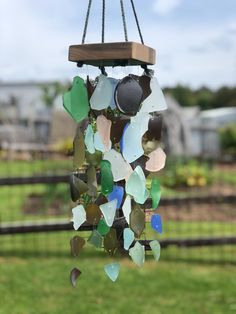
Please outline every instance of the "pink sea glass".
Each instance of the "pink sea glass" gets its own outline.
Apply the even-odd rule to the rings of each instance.
[[[155,172],[159,171],[164,168],[166,160],[166,155],[164,151],[159,147],[148,155],[149,159],[146,164],[146,170],[150,171],[151,172]]]
[[[103,115],[99,115],[97,118],[96,125],[97,123],[97,129],[99,134],[106,149],[108,150],[110,145],[110,140],[111,128],[112,122],[109,120]]]

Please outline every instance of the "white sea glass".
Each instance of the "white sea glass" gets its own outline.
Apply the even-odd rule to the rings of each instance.
[[[108,108],[111,102],[113,89],[110,81],[106,76],[101,74],[99,77],[98,83],[90,99],[90,104],[92,109],[97,110],[102,110]]]
[[[128,224],[130,224],[130,220],[131,206],[131,197],[128,195],[127,195],[122,207],[122,210],[125,218]]]
[[[104,153],[105,152],[110,150],[112,144],[110,140],[109,142],[109,146],[108,149],[105,147],[102,141],[100,134],[97,131],[94,135],[94,145],[95,149],[100,151]]]
[[[138,242],[137,241],[133,247],[129,249],[129,254],[131,257],[134,263],[140,267],[143,266],[143,265],[145,261],[145,250],[144,246],[143,246]]]
[[[91,154],[94,154],[95,153],[94,140],[94,133],[91,125],[89,124],[85,132],[85,143],[87,151]]]
[[[104,266],[104,270],[108,277],[114,282],[117,280],[120,270],[120,264],[118,263],[112,263]]]
[[[166,155],[164,151],[159,147],[148,155],[149,159],[146,163],[146,170],[147,170],[151,172],[155,172],[159,171],[165,167],[166,157]]]
[[[111,168],[114,179],[114,182],[117,182],[124,179],[132,172],[132,168],[124,159],[121,154],[113,149],[109,150],[111,151],[105,152],[104,157],[103,159],[108,160],[111,164]]]
[[[79,205],[75,207],[72,209],[73,219],[72,217],[73,226],[75,230],[78,230],[81,225],[86,221],[86,212],[83,206],[84,205]]]
[[[120,81],[114,78],[108,77],[108,79],[110,82],[112,86],[112,96],[110,104],[110,108],[113,110],[116,109],[115,97],[114,96],[116,87],[119,82]]]
[[[152,92],[143,102],[142,106],[140,110],[140,114],[142,112],[146,112],[150,113],[160,111],[166,110],[167,109],[167,105],[165,100],[164,95],[159,85],[158,81],[156,77],[154,77],[151,79],[150,86]]]
[[[131,117],[131,123],[140,123],[141,127],[141,131],[142,135],[146,133],[148,129],[149,121],[152,117],[149,113],[145,112],[139,112],[133,117]]]
[[[111,227],[114,221],[115,216],[117,207],[117,199],[115,199],[107,203],[100,205],[99,207],[103,215],[107,225],[110,227]]]
[[[124,248],[125,250],[129,250],[129,249],[135,238],[134,232],[129,228],[125,228],[123,233],[124,239]]]
[[[154,240],[149,243],[150,246],[155,260],[158,261],[160,257],[161,248],[160,243],[156,240]]]
[[[137,166],[130,176],[127,182],[126,183],[126,188],[125,186],[126,192],[126,193],[134,197],[135,202],[140,203],[138,204],[143,204],[146,200],[149,194],[147,190],[145,185],[146,181],[145,176],[141,167],[139,166]]]
[[[97,130],[99,134],[103,144],[106,150],[108,150],[110,146],[110,138],[111,128],[112,122],[109,120],[103,115],[99,115],[96,120]]]

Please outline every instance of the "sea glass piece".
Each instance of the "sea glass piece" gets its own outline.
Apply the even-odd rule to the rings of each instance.
[[[104,240],[104,248],[106,252],[108,252],[109,255],[113,256],[119,245],[117,238],[117,234],[115,229],[113,228],[111,228],[109,232],[105,235]]]
[[[88,191],[88,185],[78,177],[78,173],[72,173],[70,176],[70,182],[69,180],[70,185],[70,189],[71,197],[72,201],[75,202],[79,199],[80,195],[81,195]]]
[[[101,74],[99,77],[97,86],[96,87],[90,99],[91,108],[95,110],[102,110],[108,108],[111,102],[113,89],[112,85],[110,81],[106,76]]]
[[[102,193],[106,196],[110,193],[112,192],[113,188],[113,175],[111,169],[111,164],[110,162],[106,160],[102,160],[100,164],[101,176],[101,187]]]
[[[81,271],[77,268],[73,268],[70,273],[70,281],[73,287],[76,287],[76,284],[77,280],[81,274]]]
[[[66,92],[63,97],[63,105],[66,110],[74,120],[78,123],[84,119],[88,117],[89,107],[88,95],[86,87],[83,79],[77,76],[76,76],[73,81],[73,85],[70,91]]]
[[[128,224],[130,224],[130,220],[131,206],[131,197],[128,195],[127,195],[123,204],[122,209],[124,216]]]
[[[85,132],[85,135],[84,142],[86,146],[87,151],[91,154],[94,154],[95,153],[94,140],[94,133],[91,125],[89,124]]]
[[[102,159],[102,153],[99,151],[97,151],[93,154],[89,154],[91,153],[86,152],[86,162],[92,166],[96,166],[95,167],[99,166]]]
[[[139,77],[139,83],[143,91],[143,95],[142,100],[144,101],[149,95],[150,97],[151,91],[152,93],[150,86],[151,77],[147,75],[143,75]]]
[[[70,241],[71,251],[71,255],[76,257],[77,256],[78,256],[85,244],[85,240],[79,236],[74,236]]]
[[[131,76],[127,76],[121,80],[118,84],[115,93],[115,98],[118,109],[123,113],[127,114],[128,115],[135,115],[139,110],[143,95],[143,92],[141,87],[137,81],[133,78]]]
[[[153,216],[152,214],[151,221],[151,225],[154,230],[161,234],[162,232],[162,220],[160,215],[156,214],[154,214]]]
[[[167,105],[165,100],[164,95],[161,89],[157,80],[158,79],[154,77],[151,79],[150,86],[152,92],[149,97],[146,98],[143,102],[141,107],[140,112],[146,112],[150,113],[155,112],[162,111],[167,109]]]
[[[129,121],[129,119],[122,117],[113,117],[112,121],[111,132],[110,138],[113,144],[113,145],[119,143],[121,140],[124,130],[125,127]]]
[[[85,159],[85,149],[84,138],[82,133],[80,129],[77,129],[76,135],[73,142],[73,165],[75,169],[76,169],[80,168],[83,164]]]
[[[88,189],[87,194],[93,198],[97,196],[97,181],[96,170],[94,166],[90,166],[87,171],[87,183]]]
[[[145,261],[145,247],[143,246],[137,241],[133,247],[129,249],[129,254],[131,257],[134,263],[140,267],[142,267]]]
[[[101,248],[102,246],[103,237],[101,235],[97,230],[93,230],[88,240],[88,244],[89,243],[95,247],[97,248]]]
[[[108,202],[108,199],[101,193],[100,193],[97,198],[95,202],[95,204],[97,204],[99,206]]]
[[[115,96],[115,92],[117,85],[119,82],[120,81],[114,78],[108,77],[109,82],[110,81],[112,88],[112,96],[110,104],[110,108],[113,110],[116,109]]]
[[[140,166],[142,169],[146,177],[149,173],[149,171],[147,171],[145,167],[146,167],[146,163],[149,159],[149,157],[145,155],[142,155],[142,156],[130,164],[133,170],[138,166]]]
[[[138,206],[137,206],[131,211],[130,218],[130,227],[133,232],[138,236],[136,237],[140,237],[145,227],[145,214],[143,210]]]
[[[110,231],[110,227],[106,224],[105,219],[102,218],[99,222],[98,224],[97,231],[103,236],[104,236]]]
[[[87,76],[86,85],[88,94],[88,98],[90,99],[95,89],[95,87],[91,82],[89,78],[89,76]]]
[[[123,200],[124,192],[124,188],[122,186],[114,185],[113,190],[108,196],[108,200],[111,201],[115,199],[117,200],[117,208],[118,210],[121,206]]]
[[[99,206],[96,204],[88,204],[86,207],[86,220],[89,224],[96,225],[98,224],[101,218],[101,212]]]
[[[163,148],[158,147],[157,149],[152,152],[148,155],[149,159],[146,164],[146,169],[151,172],[155,172],[159,171],[165,167],[166,158],[166,154],[165,153],[162,149]]]
[[[161,248],[160,243],[156,240],[154,240],[149,243],[150,246],[155,260],[158,261],[160,257]]]
[[[150,195],[152,199],[152,208],[155,209],[158,207],[161,197],[161,189],[159,179],[158,181],[157,177],[153,177],[151,185]]]
[[[94,135],[94,145],[95,149],[103,153],[111,149],[111,145],[112,145],[111,141],[109,139],[109,143],[108,148],[104,145],[101,137],[97,131]]]
[[[120,264],[118,263],[112,263],[104,266],[104,270],[108,277],[114,282],[116,281],[119,275],[120,269]]]
[[[145,134],[148,129],[149,121],[151,117],[152,116],[148,113],[144,112],[142,113],[138,112],[135,116],[131,117],[130,121],[132,122],[130,123],[135,123],[139,124],[140,128],[141,135],[143,136]]]
[[[139,166],[137,166],[130,176],[126,183],[125,189],[127,194],[128,194],[134,197],[135,202],[140,203],[138,204],[143,204],[146,200],[148,196],[148,192],[146,188],[146,181],[145,176],[141,167]]]
[[[72,209],[73,219],[72,217],[73,226],[75,230],[78,230],[81,225],[86,221],[86,212],[83,205],[78,205]]]
[[[111,227],[114,221],[115,216],[117,207],[117,199],[115,199],[109,202],[99,206],[100,209],[108,226]]]
[[[152,116],[149,121],[148,130],[145,135],[149,141],[156,140],[156,141],[160,141],[161,140],[162,128],[162,122],[163,120],[162,115],[154,115],[156,116]]]
[[[135,239],[135,236],[133,231],[129,228],[125,228],[123,233],[124,239],[124,248],[125,250],[129,250],[129,249],[131,245]]]
[[[99,115],[97,118],[96,122],[97,128],[99,134],[103,144],[105,148],[105,150],[109,150],[110,148],[110,138],[111,128],[112,122],[109,120],[103,115]]]
[[[120,153],[113,149],[112,149],[104,154],[104,159],[109,161],[111,164],[111,169],[113,176],[114,182],[117,182],[122,180],[125,179],[132,169],[130,165],[125,161],[123,157]]]

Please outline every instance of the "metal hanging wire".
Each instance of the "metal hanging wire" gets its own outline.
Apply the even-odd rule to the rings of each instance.
[[[144,44],[143,36],[141,30],[138,18],[135,7],[134,2],[133,0],[130,0],[132,7],[134,15],[136,22],[137,28],[139,33],[140,39],[142,44]]]
[[[124,32],[125,40],[127,43],[128,39],[128,35],[127,30],[126,20],[124,7],[123,0],[120,0],[121,11],[123,24]]]
[[[89,0],[89,2],[87,10],[85,22],[83,34],[82,39],[82,44],[86,43],[85,42],[87,31],[88,24],[91,10],[92,0]]]
[[[103,5],[102,10],[102,43],[106,42],[105,41],[105,10],[106,12],[105,0],[102,0],[103,3],[101,4]]]

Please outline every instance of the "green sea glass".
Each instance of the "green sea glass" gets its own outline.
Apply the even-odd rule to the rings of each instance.
[[[106,224],[105,219],[102,218],[99,222],[98,224],[97,231],[103,236],[104,236],[110,231],[110,227]]]
[[[126,193],[134,197],[135,202],[139,203],[140,204],[144,204],[144,203],[147,199],[149,195],[148,191],[146,188],[146,181],[145,176],[141,167],[139,166],[137,166],[133,172],[131,174],[128,180],[127,179],[125,190],[126,188]]]
[[[122,209],[124,216],[128,224],[130,224],[130,220],[131,206],[131,197],[128,195],[127,195],[123,204]]]
[[[101,74],[99,77],[97,86],[96,87],[90,99],[91,108],[95,110],[102,110],[108,108],[109,104],[110,105],[112,97],[113,89],[112,85],[110,81],[106,76]]]
[[[129,254],[131,257],[134,263],[140,267],[142,267],[145,261],[145,247],[143,246],[138,242],[137,241],[133,247],[129,249]]]
[[[66,110],[74,120],[78,123],[84,119],[88,117],[89,107],[88,95],[86,87],[83,79],[78,76],[74,78],[73,83],[71,90],[64,94],[63,99],[63,105]]]
[[[90,152],[86,152],[86,161],[89,165],[97,167],[99,166],[102,159],[102,153],[99,151],[97,151],[93,154],[88,153]]]
[[[160,183],[158,179],[154,176],[152,180],[151,186],[150,195],[152,199],[152,208],[155,209],[158,207],[161,197],[161,192]]]
[[[138,236],[136,237],[140,237],[145,227],[145,214],[143,210],[138,206],[137,206],[131,211],[130,218],[130,227],[133,232]]]
[[[156,240],[154,240],[149,243],[150,246],[155,260],[158,261],[160,257],[161,248],[160,243]]]
[[[154,77],[151,79],[150,86],[152,92],[143,102],[140,112],[146,112],[150,113],[155,112],[162,111],[167,109],[167,105],[162,91],[158,83],[157,78]]]
[[[95,247],[97,248],[101,248],[102,247],[102,243],[103,239],[99,232],[97,230],[93,230],[91,235],[90,236],[88,240],[88,244],[89,243]]]
[[[115,216],[117,207],[117,199],[115,199],[109,202],[99,206],[100,209],[103,215],[107,225],[110,227],[111,227],[114,221]]]
[[[131,245],[135,239],[135,236],[133,231],[129,228],[125,228],[123,232],[124,242],[124,248],[125,250],[129,250],[129,249]]]
[[[82,238],[78,236],[74,236],[70,241],[71,251],[71,255],[74,256],[78,256],[82,249],[85,244],[85,240]]]
[[[120,264],[118,263],[112,263],[104,266],[104,270],[108,277],[114,282],[117,280],[120,270]]]
[[[108,252],[109,255],[113,256],[115,252],[118,248],[119,244],[117,238],[117,234],[115,229],[113,228],[111,228],[109,232],[105,235],[104,240],[104,248],[106,252]]]
[[[95,153],[94,140],[94,133],[91,125],[89,124],[85,132],[85,136],[84,140],[86,147],[87,151],[91,154],[94,154]]]
[[[96,170],[94,166],[90,166],[87,171],[87,183],[88,189],[87,194],[90,196],[94,198],[97,196],[97,181]]]
[[[89,224],[93,225],[97,225],[101,218],[101,212],[98,205],[96,204],[88,204],[86,207],[86,220]]]
[[[80,129],[77,129],[77,133],[74,139],[73,144],[73,165],[75,169],[79,169],[83,164],[85,159],[85,150],[84,137]]]
[[[100,164],[101,174],[101,187],[102,193],[106,196],[113,191],[113,186],[114,184],[113,179],[113,175],[111,169],[111,164],[110,162],[106,160],[102,160]]]
[[[79,269],[75,268],[74,267],[71,271],[70,276],[70,281],[73,287],[77,286],[76,285],[77,280],[81,274],[81,271]]]
[[[83,206],[84,205],[79,205],[75,207],[72,209],[73,219],[72,217],[73,226],[75,230],[78,230],[81,225],[86,221],[86,212]]]

